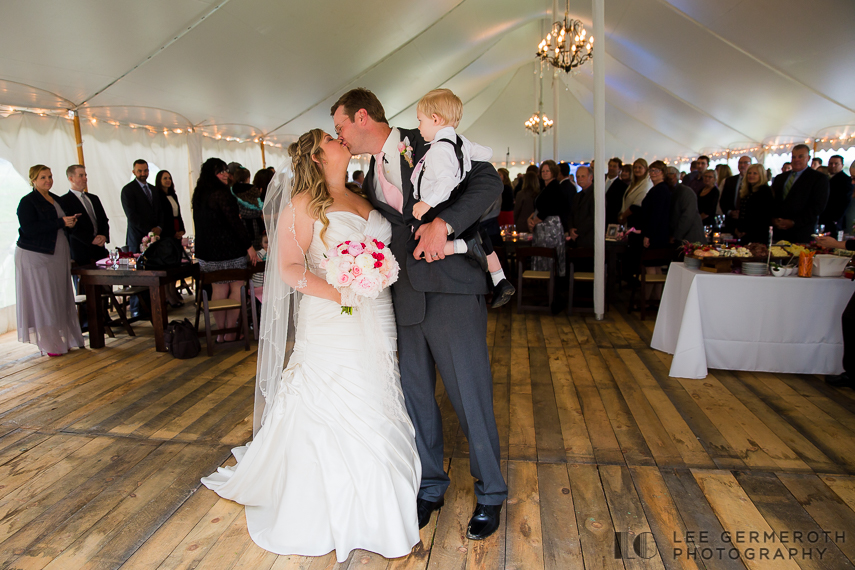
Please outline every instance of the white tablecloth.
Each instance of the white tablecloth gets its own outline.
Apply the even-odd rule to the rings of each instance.
[[[715,274],[686,268],[683,263],[672,263],[667,277],[650,347],[675,355],[669,375],[682,378],[705,378],[708,368],[734,370],[821,374],[838,374],[842,372],[843,346],[841,316],[855,289],[855,282],[842,278],[759,277],[733,274]]]

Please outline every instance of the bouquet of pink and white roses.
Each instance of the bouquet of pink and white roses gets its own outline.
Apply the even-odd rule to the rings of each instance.
[[[149,232],[146,236],[143,237],[140,246],[140,253],[145,252],[147,248],[155,242],[159,240],[159,236],[154,234],[153,232]]]
[[[326,281],[342,291],[344,304],[347,298],[353,300],[358,297],[377,298],[381,291],[396,282],[400,267],[386,244],[370,236],[357,235],[352,238],[329,249],[320,266],[326,270]],[[352,314],[353,306],[342,306],[342,313]]]

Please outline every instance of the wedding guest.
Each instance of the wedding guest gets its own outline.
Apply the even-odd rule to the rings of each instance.
[[[579,192],[574,197],[574,205],[571,213],[568,231],[570,240],[575,240],[576,247],[587,248],[594,247],[595,238],[594,229],[594,193],[593,174],[588,167],[580,166],[576,172],[576,178],[580,188]]]
[[[159,191],[158,195],[162,197],[165,202],[162,207],[164,214],[164,229],[162,235],[173,237],[180,239],[184,237],[186,230],[172,176],[170,171],[162,170],[157,173],[155,180],[155,188]]]
[[[567,217],[561,220],[563,225],[567,230],[569,222],[569,216],[573,206],[578,189],[575,183],[575,177],[570,172],[570,165],[564,162],[558,164],[559,170],[559,174],[558,178],[559,186],[564,196],[567,203]]]
[[[818,157],[814,157],[811,161],[811,169],[817,170],[818,169],[823,165],[823,161],[822,159]]]
[[[637,223],[634,217],[640,210],[641,204],[648,191],[652,188],[652,183],[648,175],[648,162],[644,159],[640,158],[635,160],[632,166],[632,181],[623,198],[619,220],[623,224],[629,227],[633,226]]]
[[[754,243],[768,243],[769,237],[769,228],[772,224],[772,214],[774,207],[774,201],[771,190],[768,185],[764,169],[761,164],[752,164],[748,168],[739,191],[739,198],[740,202],[738,210],[739,214],[735,234],[743,244]]]
[[[642,200],[640,215],[640,230],[644,249],[660,249],[669,247],[670,237],[671,190],[665,180],[667,166],[661,161],[656,160],[650,165],[648,172],[650,180],[653,185]],[[644,262],[646,274],[662,274],[661,266],[671,260],[665,259],[657,259]],[[648,286],[643,293],[646,298],[658,299],[661,295],[661,285]]]
[[[142,238],[151,233],[159,236],[162,230],[163,216],[161,208],[162,202],[152,190],[147,181],[149,173],[148,163],[141,158],[133,162],[133,180],[121,189],[121,200],[123,209],[128,221],[127,227],[126,242],[127,250],[133,253],[139,253]]]
[[[357,170],[353,172],[352,181],[356,184],[361,188],[365,176],[363,171],[361,170]]]
[[[80,266],[93,264],[110,255],[105,245],[109,240],[109,221],[99,198],[87,191],[87,175],[84,165],[72,165],[67,168],[66,175],[71,189],[59,199],[60,205],[67,215],[72,216],[76,214],[80,214],[74,227],[68,231],[68,236],[72,259]]]
[[[623,164],[620,158],[615,157],[608,160],[608,170],[606,174],[605,186],[606,194],[614,182],[618,180]]]
[[[60,356],[73,347],[83,347],[84,343],[76,311],[70,271],[71,262],[69,242],[65,231],[75,228],[80,215],[67,215],[61,206],[59,197],[49,191],[53,184],[52,172],[46,165],[35,165],[29,169],[29,181],[34,190],[20,200],[17,210],[19,233],[15,255],[16,310],[18,337],[19,342],[36,344],[43,355]]]
[[[782,173],[788,172],[792,171],[792,166],[791,162],[784,162],[781,169]]]
[[[623,200],[625,194],[632,177],[632,169],[631,165],[622,165],[617,171],[616,178],[612,180],[610,184],[607,181],[607,188],[605,196],[606,221],[606,225],[619,224],[619,217],[622,210]],[[615,160],[620,161],[620,159],[613,159],[609,163],[610,172]]]
[[[792,243],[809,243],[816,230],[818,217],[826,207],[829,191],[829,178],[819,172],[808,167],[810,156],[810,148],[805,144],[798,144],[793,147],[791,155],[792,171],[777,176],[772,183],[772,193],[775,199],[775,214],[773,218],[773,224],[775,228],[774,239],[790,241]]]
[[[558,269],[557,274],[562,277],[565,275],[565,263],[564,248],[565,240],[562,220],[566,220],[570,213],[570,207],[557,179],[558,167],[554,161],[546,160],[541,163],[540,176],[546,185],[535,201],[535,211],[528,217],[528,226],[533,235],[533,247],[541,247],[556,248],[558,252]],[[547,271],[551,268],[552,260],[544,258],[532,258],[533,270]]]
[[[247,255],[254,266],[258,260],[257,253],[253,246],[248,232],[239,215],[237,200],[231,193],[228,186],[229,176],[226,163],[218,158],[209,158],[202,166],[200,175],[192,197],[192,204],[196,234],[195,251],[201,272],[213,272],[228,269],[242,269],[247,267]],[[212,286],[212,301],[228,298],[235,300],[240,298],[241,281],[216,282]],[[215,312],[216,325],[219,329],[232,328],[236,325],[239,310]],[[219,342],[235,340],[234,333],[216,338]]]
[[[698,207],[701,219],[703,220],[704,225],[712,225],[715,217],[719,199],[719,191],[717,187],[717,177],[714,170],[709,169],[703,173],[702,178],[703,187],[698,194]]]
[[[829,232],[833,236],[837,236],[838,231],[846,231],[845,214],[850,203],[853,191],[853,186],[851,178],[843,172],[843,156],[835,155],[829,158],[827,168],[830,176],[829,185],[829,196],[827,204],[819,219],[819,223],[825,226],[825,232]]]
[[[544,184],[542,180],[539,175],[539,170],[537,166],[531,163],[526,169],[526,174],[532,172],[537,176],[539,186],[541,190],[544,188]],[[518,177],[514,190],[516,198],[517,193],[522,189],[523,177]]]
[[[260,199],[263,205],[265,200],[267,189],[274,175],[273,171],[269,169],[262,169],[257,171],[253,178],[252,184],[254,188],[258,190]]]
[[[671,191],[671,207],[670,222],[671,236],[674,242],[679,244],[685,241],[692,243],[707,243],[697,204],[697,197],[692,189],[679,182],[679,173],[676,167],[667,167],[666,181]]]
[[[250,171],[242,167],[237,167],[232,175],[234,179],[234,183],[231,189],[231,193],[237,199],[239,214],[249,233],[252,245],[257,250],[261,245],[261,238],[264,231],[264,225],[262,217],[262,209],[263,203],[260,189],[249,183]]]
[[[541,190],[538,176],[537,176],[536,167],[534,171],[527,170],[522,179],[521,188],[515,197],[514,212],[514,222],[518,232],[529,232],[528,221],[535,209],[535,201]]]
[[[702,178],[703,173],[709,168],[710,158],[705,155],[701,155],[696,160],[696,169],[690,173],[686,179],[682,182],[693,189],[697,194],[703,189],[704,185]]]
[[[748,167],[751,163],[751,157],[745,155],[738,158],[738,173],[726,179],[723,188],[721,188],[721,196],[719,202],[719,209],[725,217],[725,232],[732,233],[736,225],[736,221],[739,217],[739,191],[741,187],[744,175]]]
[[[185,234],[185,228],[177,195],[171,173],[165,170],[161,170],[157,174],[155,180],[156,194],[162,198],[163,202],[161,206],[163,213],[163,236],[173,237],[181,240]],[[183,307],[183,299],[176,287],[176,282],[169,282],[164,286],[167,303],[173,308]]]
[[[502,202],[498,222],[500,226],[514,225],[515,221],[514,216],[514,195],[513,188],[510,181],[509,171],[505,168],[497,169],[503,184]]]
[[[715,167],[716,177],[716,186],[719,190],[720,193],[723,190],[725,181],[733,175],[731,169],[728,165],[724,164],[720,164]]]

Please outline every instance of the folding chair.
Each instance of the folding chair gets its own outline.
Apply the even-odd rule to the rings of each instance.
[[[558,260],[555,248],[535,247],[521,247],[516,250],[517,266],[517,313],[525,310],[550,311],[553,302]],[[546,307],[539,305],[523,305],[523,285],[525,280],[532,281],[548,281],[547,290],[548,303]],[[549,271],[538,271],[525,268],[525,264],[531,257],[545,257],[554,260]]]
[[[208,356],[213,356],[214,343],[212,334],[210,313],[219,311],[240,310],[240,315],[237,325],[232,328],[217,329],[217,334],[222,335],[234,333],[243,333],[245,350],[250,350],[248,315],[247,310],[248,299],[247,294],[251,273],[245,269],[230,269],[215,272],[201,273],[196,287],[197,295],[195,325],[198,335],[202,336],[199,330],[200,313],[204,313],[205,323],[205,333]],[[240,299],[229,299],[209,300],[208,293],[204,290],[205,286],[224,281],[241,281]],[[240,342],[239,338],[230,342]]]
[[[644,248],[641,253],[639,264],[637,269],[639,273],[638,281],[633,281],[632,287],[629,300],[629,312],[633,310],[635,294],[637,290],[641,290],[639,307],[641,320],[645,320],[647,305],[647,301],[645,298],[646,285],[664,284],[667,278],[667,274],[647,274],[646,269],[645,261],[657,262],[662,261],[664,265],[670,262],[674,254],[674,250],[670,248],[652,249]]]
[[[593,263],[594,253],[594,248],[567,248],[566,253],[568,276],[569,277],[567,314],[571,315],[573,310],[574,290],[574,282],[594,283],[594,272],[582,271],[576,271],[577,266],[581,260],[587,260]],[[608,310],[609,304],[609,286],[605,287],[605,309]],[[608,267],[606,264],[605,269],[605,274],[608,275]]]

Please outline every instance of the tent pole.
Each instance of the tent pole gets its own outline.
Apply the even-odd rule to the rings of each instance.
[[[78,159],[78,165],[85,166],[83,150],[83,144],[78,111],[74,110],[73,113],[73,119],[74,131],[76,142],[76,147]]]
[[[594,150],[595,164],[598,169],[604,171],[606,165],[605,140],[605,88],[604,9],[604,0],[593,0],[593,36],[595,40],[593,58],[594,127]],[[603,179],[597,172],[594,176],[595,209],[594,214],[595,229],[594,276],[594,310],[596,320],[604,319],[605,271],[605,187]]]
[[[553,72],[552,84],[553,88],[553,159],[557,164],[559,161],[559,150],[558,152],[559,138],[559,82],[554,68],[550,70]],[[553,22],[558,22],[558,0],[553,0],[553,11],[552,9]]]
[[[263,138],[259,138],[259,145],[260,143],[262,162],[263,168],[266,168],[266,161],[264,145],[264,140]]]

